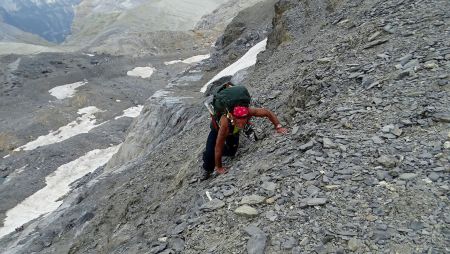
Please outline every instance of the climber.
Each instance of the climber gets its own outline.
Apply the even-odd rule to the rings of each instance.
[[[213,104],[216,113],[212,116],[212,120],[211,129],[207,139],[206,148],[203,154],[203,172],[200,180],[207,180],[214,171],[218,174],[223,174],[227,173],[227,169],[222,166],[222,156],[234,156],[237,152],[239,141],[239,132],[248,124],[251,117],[264,117],[269,119],[274,126],[276,132],[283,134],[287,134],[287,129],[282,127],[274,113],[269,110],[262,108],[255,108],[249,107],[250,101],[250,96],[246,88],[242,86],[235,86],[229,81],[214,95]]]

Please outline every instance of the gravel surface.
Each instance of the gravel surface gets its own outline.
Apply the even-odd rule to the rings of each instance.
[[[237,157],[223,161],[230,173],[201,182],[197,181],[201,168],[201,155],[208,132],[209,119],[202,105],[203,95],[197,92],[207,80],[222,69],[214,69],[215,63],[226,63],[230,56],[227,50],[218,51],[212,60],[186,70],[171,80],[172,86],[163,97],[148,99],[141,115],[131,126],[121,150],[99,175],[85,178],[65,201],[65,209],[60,209],[50,217],[34,223],[35,229],[16,233],[0,240],[0,246],[10,247],[9,253],[208,253],[449,253],[449,228],[450,114],[449,78],[450,60],[450,2],[445,0],[412,0],[306,1],[280,0],[275,5],[271,30],[260,27],[258,37],[268,33],[268,50],[260,54],[256,65],[240,73],[244,84],[250,89],[255,105],[270,108],[290,130],[288,135],[275,134],[269,121],[255,120],[261,140],[254,142],[243,137]],[[199,80],[183,78],[198,71],[204,74]],[[238,35],[231,45],[243,37]]]

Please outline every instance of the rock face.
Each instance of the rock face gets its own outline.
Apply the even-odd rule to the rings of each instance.
[[[141,116],[131,127],[126,139],[121,148],[121,151],[108,163],[108,167],[113,167],[122,165],[131,159],[141,156],[150,150],[156,149],[163,142],[186,129],[192,128],[192,125],[195,121],[198,114],[198,109],[192,106],[201,103],[193,97],[172,97],[168,91],[168,94],[159,96],[151,96],[147,104],[144,108]]]
[[[272,109],[285,126],[295,128],[295,132],[285,135],[274,134],[272,125],[261,119],[255,119],[263,138],[255,143],[242,137],[238,155],[224,162],[230,172],[202,182],[196,181],[201,169],[201,156],[209,129],[209,118],[201,103],[204,98],[197,91],[220,70],[215,68],[230,59],[226,47],[218,49],[213,59],[192,67],[171,80],[171,88],[148,100],[141,117],[134,122],[122,149],[106,168],[104,174],[93,183],[82,185],[68,197],[60,210],[28,227],[0,240],[1,252],[30,253],[203,253],[412,253],[445,253],[449,251],[447,241],[449,217],[448,199],[450,154],[445,145],[449,142],[446,112],[450,103],[447,69],[450,65],[449,23],[450,2],[446,0],[421,1],[403,0],[332,1],[322,0],[312,1],[280,0],[275,5],[274,12],[265,14],[274,17],[271,29],[266,31],[269,37],[267,50],[259,54],[257,64],[246,70],[241,81],[250,89],[255,105]],[[256,201],[246,208],[246,216],[240,216],[243,197],[267,197],[265,202]],[[222,38],[246,39],[244,34],[238,35],[236,28],[241,26],[233,21]],[[244,25],[256,17],[240,18]],[[189,79],[200,71],[203,76],[198,79]],[[265,29],[263,24],[257,30],[260,37]],[[248,46],[240,46],[238,53]]]
[[[273,11],[276,0],[256,1],[247,1],[235,0],[223,5],[218,10],[218,15],[209,16],[203,17],[202,21],[196,27],[202,32],[202,24],[208,28],[215,24],[214,30],[223,31],[215,42],[212,56],[205,64],[206,69],[221,69],[236,61],[241,56],[252,46],[266,38],[271,29],[271,23],[274,13]],[[245,9],[234,15],[231,23],[227,20],[223,20],[216,24],[215,18],[222,17],[221,14],[227,16],[237,11],[242,6],[251,6],[250,3],[254,3],[254,6]],[[233,77],[234,83],[239,83],[246,74],[241,72]],[[221,25],[230,24],[225,28],[221,30]]]
[[[202,30],[211,30],[215,29],[220,28],[220,30],[224,30],[231,21],[238,15],[241,10],[249,8],[260,2],[266,3],[269,1],[259,0],[232,0],[225,2],[218,8],[212,13],[210,13],[202,17],[202,19],[196,24],[195,29]],[[251,18],[263,18],[260,16],[255,16]],[[251,8],[253,10],[257,12],[258,8]],[[247,21],[247,26],[249,23]],[[273,3],[272,6],[273,9]]]

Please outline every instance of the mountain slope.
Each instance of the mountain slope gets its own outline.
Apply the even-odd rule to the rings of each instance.
[[[255,66],[240,72],[242,83],[249,87],[255,104],[271,109],[290,130],[290,135],[274,135],[273,126],[266,121],[254,119],[261,141],[254,142],[242,137],[238,155],[224,162],[231,172],[203,182],[196,181],[201,166],[201,155],[209,128],[209,117],[202,105],[203,97],[198,91],[213,76],[221,70],[200,64],[187,70],[171,81],[171,87],[149,98],[140,116],[133,124],[125,141],[137,149],[122,149],[118,155],[128,159],[109,164],[93,182],[88,176],[72,193],[61,208],[50,218],[37,222],[38,227],[25,232],[18,232],[0,242],[4,246],[18,240],[17,253],[24,253],[37,247],[43,253],[232,253],[448,253],[448,248],[450,147],[449,120],[450,92],[448,70],[450,63],[449,41],[450,3],[445,0],[414,1],[410,0],[325,0],[311,1],[281,0],[276,3],[273,18],[266,51],[260,54]],[[247,34],[235,36],[234,32],[238,24],[231,23],[224,38],[233,38],[231,46],[246,38]],[[233,52],[225,48],[216,57],[227,60]],[[244,17],[234,20],[245,25],[256,17]],[[265,28],[258,28],[260,37]]]
[[[26,54],[33,54],[41,52],[58,52],[63,51],[63,49],[55,47],[55,45],[47,41],[36,35],[29,33],[23,31],[13,26],[0,22],[0,55],[7,54],[15,53]]]
[[[195,29],[200,30],[214,30],[223,31],[226,27],[237,14],[242,10],[255,5],[255,4],[266,1],[262,0],[232,0],[224,3],[218,8],[213,12],[206,15],[196,24]]]
[[[186,253],[212,252],[223,253],[264,253],[308,252],[327,253],[342,253],[348,251],[363,253],[395,252],[400,253],[424,252],[441,253],[448,251],[445,242],[449,210],[447,197],[449,164],[448,135],[448,77],[445,71],[449,63],[448,38],[449,7],[446,1],[395,1],[317,1],[313,2],[279,1],[275,9],[274,29],[269,38],[269,50],[260,55],[254,72],[246,81],[256,101],[276,112],[292,131],[290,136],[272,136],[269,124],[257,123],[265,127],[266,139],[257,143],[243,142],[240,155],[228,162],[230,173],[200,184],[190,181],[198,172],[201,152],[206,138],[208,122],[206,115],[198,123],[192,121],[178,134],[161,144],[148,144],[148,154],[128,164],[120,174],[120,181],[113,186],[114,194],[102,199],[109,211],[93,219],[84,232],[105,232],[114,230],[109,239],[132,238],[135,242],[123,245],[132,249],[145,239],[154,252],[171,250]],[[267,201],[251,203],[258,213],[252,217],[241,216],[235,213],[243,198],[258,195]],[[146,129],[145,125],[153,122],[150,112],[159,112],[161,117],[168,115],[168,110],[155,111],[151,108],[135,125],[135,129]],[[183,123],[191,115],[186,113],[172,123]],[[87,235],[80,245],[89,246]],[[215,200],[209,203],[205,191]],[[388,20],[402,20],[397,23],[388,23]],[[442,10],[435,10],[434,5],[442,6]],[[426,17],[438,17],[436,22]],[[117,204],[120,199],[128,201]]]
[[[30,33],[25,32],[15,27],[2,22],[0,22],[0,41],[5,42],[18,42],[34,44],[39,45],[52,45],[46,41],[38,36]]]
[[[0,3],[0,18],[6,23],[16,27],[24,31],[35,34],[49,41],[58,43],[64,41],[65,37],[71,33],[71,26],[73,18],[73,6],[81,1],[79,0],[60,0],[56,1],[52,0],[5,0]]]
[[[209,1],[205,0],[199,1],[187,0],[165,1],[160,0],[154,1],[127,1],[126,5],[121,1],[112,2],[108,1],[98,1],[84,0],[76,9],[76,14],[73,26],[73,34],[67,40],[67,45],[81,45],[90,51],[107,52],[118,54],[143,54],[165,52],[174,44],[181,48],[195,48],[196,39],[199,35],[187,31],[194,28],[195,24],[204,15],[211,12],[221,4],[227,1],[221,0]],[[166,31],[161,34],[157,31]]]

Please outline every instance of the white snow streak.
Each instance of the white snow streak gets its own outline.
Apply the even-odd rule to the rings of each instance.
[[[32,150],[38,147],[52,144],[60,142],[82,133],[88,133],[92,129],[101,125],[106,122],[96,125],[96,120],[94,114],[102,111],[94,106],[88,106],[77,111],[81,116],[74,121],[70,122],[68,125],[61,127],[56,131],[52,131],[48,134],[43,136],[38,137],[37,139],[26,144],[14,150],[15,151],[28,150]]]
[[[137,67],[132,70],[127,72],[128,77],[129,76],[132,76],[144,78],[148,78],[151,77],[151,76],[156,69],[152,67]]]
[[[190,58],[188,58],[182,61],[182,62],[187,64],[196,63],[204,60],[210,58],[210,54],[206,54],[208,55],[202,55],[194,56]]]
[[[201,88],[200,92],[205,93],[209,85],[216,80],[220,79],[221,77],[234,75],[237,72],[241,70],[249,67],[255,64],[256,64],[257,56],[258,54],[266,49],[267,39],[268,38],[265,39],[254,46],[243,56],[231,65],[224,69],[215,76],[207,83]]]
[[[75,94],[76,90],[75,89],[88,83],[86,82],[88,81],[79,81],[81,82],[77,82],[70,84],[64,85],[52,88],[49,91],[50,94],[58,99],[63,99],[71,97]]]
[[[210,54],[206,54],[208,55],[199,55],[188,58],[184,60],[176,60],[165,62],[164,63],[165,65],[169,65],[173,64],[180,63],[190,64],[199,62],[206,59],[210,58]]]
[[[54,172],[45,178],[46,182],[46,186],[42,189],[30,196],[13,208],[7,211],[4,223],[4,227],[0,228],[0,237],[1,237],[14,231],[18,227],[42,215],[47,214],[57,209],[62,204],[62,200],[56,201],[70,191],[70,184],[78,179],[100,167],[107,163],[112,156],[118,151],[120,145],[116,145],[105,149],[98,149],[90,151],[83,156],[73,161],[61,166]]]
[[[139,106],[129,108],[125,110],[124,111],[123,115],[115,117],[115,121],[116,120],[123,117],[128,117],[133,118],[138,117],[143,108],[143,105],[137,105]]]
[[[168,61],[163,63],[166,65],[170,65],[178,63],[181,63],[183,61],[181,60],[172,60],[174,61]]]
[[[165,90],[159,90],[155,92],[151,97],[152,98],[157,98],[166,97],[170,94],[172,93],[172,92]]]
[[[193,97],[178,97],[168,96],[173,93],[173,92],[165,90],[157,90],[150,98],[152,99],[159,100],[159,103],[163,104],[164,103],[173,104],[181,102],[181,100],[186,99],[190,99]]]

